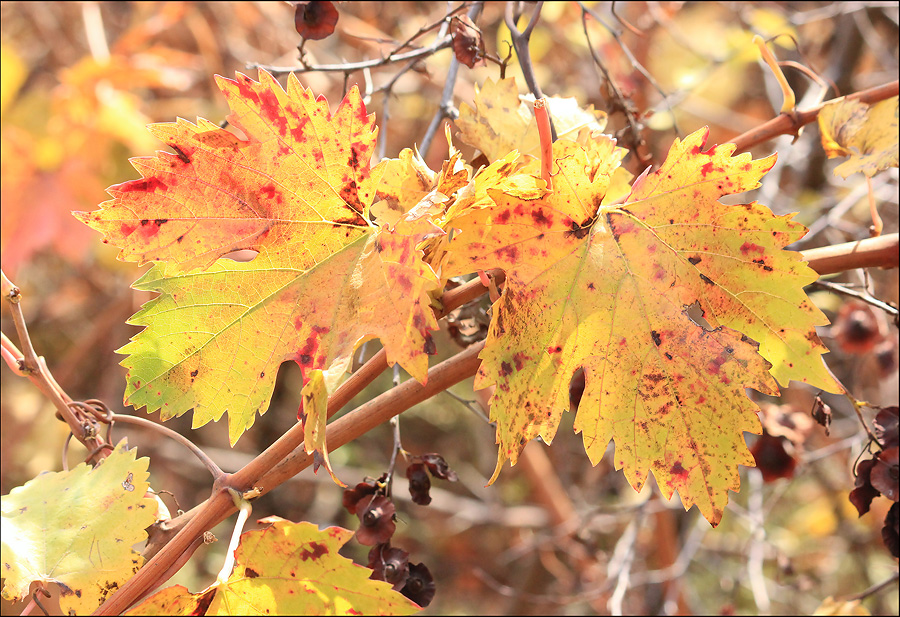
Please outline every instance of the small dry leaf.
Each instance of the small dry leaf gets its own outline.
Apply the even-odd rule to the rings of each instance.
[[[476,26],[468,16],[463,15],[454,17],[452,21],[452,42],[454,53],[458,61],[464,64],[471,69],[477,64],[484,65],[484,43],[480,29]]]

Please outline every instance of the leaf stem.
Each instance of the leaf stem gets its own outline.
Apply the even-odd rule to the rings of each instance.
[[[539,135],[541,156],[541,176],[545,182],[549,191],[553,191],[552,180],[552,171],[553,159],[552,144],[554,140],[552,135],[550,118],[545,97],[535,100],[533,107]]]

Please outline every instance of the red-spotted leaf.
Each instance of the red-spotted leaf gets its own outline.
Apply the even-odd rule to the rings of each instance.
[[[821,360],[823,349],[814,328],[827,320],[809,301],[802,288],[817,277],[798,255],[781,249],[804,235],[804,227],[755,203],[726,207],[718,198],[753,189],[775,159],[753,161],[748,153],[732,158],[734,147],[725,145],[704,150],[705,130],[675,143],[660,170],[638,179],[624,205],[602,205],[612,174],[569,145],[566,158],[556,158],[553,191],[538,198],[489,190],[493,205],[464,211],[448,224],[460,231],[449,244],[450,255],[442,273],[448,276],[499,267],[506,271],[507,285],[495,307],[476,386],[496,385],[491,407],[500,449],[494,479],[507,459],[514,464],[526,442],[538,436],[551,442],[570,397],[569,384],[579,367],[584,370],[585,386],[575,421],[592,463],[598,463],[610,439],[616,441],[615,464],[638,490],[651,469],[667,497],[677,488],[686,508],[695,503],[707,519],[718,524],[730,490],[739,487],[738,465],[753,465],[742,432],[761,432],[755,406],[743,392],[749,387],[772,395],[792,378],[831,391],[840,391]]]
[[[163,260],[135,283],[135,288],[160,293],[132,318],[130,323],[147,327],[120,351],[127,354],[126,402],[160,411],[164,420],[194,409],[194,427],[229,414],[229,437],[233,444],[267,407],[280,363],[293,359],[301,366],[305,383],[319,369],[329,376],[304,390],[315,401],[317,424],[325,419],[323,389],[332,390],[357,346],[368,338],[381,338],[391,364],[398,362],[413,376],[424,382],[433,345],[429,331],[437,328],[428,294],[440,285],[431,268],[422,262],[420,244],[441,232],[426,216],[408,215],[393,226],[376,227],[366,218],[384,166],[370,174],[369,162],[375,142],[374,123],[354,88],[332,115],[325,100],[302,88],[292,75],[286,92],[264,71],[258,83],[240,74],[236,80],[218,79],[232,111],[229,120],[247,136],[244,140],[205,121],[154,125],[151,130],[177,152],[133,161],[144,177],[112,188],[114,199],[79,217],[123,249],[121,258],[139,261]],[[259,253],[253,261],[241,263],[219,258],[237,249],[253,249]],[[318,439],[315,449],[324,452],[324,441]]]
[[[181,119],[176,122],[151,125],[149,131],[176,152],[131,160],[143,178],[116,185],[108,190],[114,199],[101,204],[101,210],[75,215],[105,236],[106,241],[122,248],[120,258],[129,262],[168,261],[172,273],[207,267],[220,257],[239,249],[267,250],[275,262],[297,268],[309,268],[364,234],[370,226],[363,216],[374,195],[375,180],[369,175],[369,162],[375,146],[376,132],[373,116],[368,115],[356,88],[352,88],[333,115],[324,97],[317,98],[291,75],[286,92],[269,74],[261,70],[259,83],[239,73],[235,80],[216,77],[232,111],[227,120],[247,135],[245,140],[201,118],[196,125]]]
[[[166,588],[149,597],[126,614],[135,615],[180,614],[187,615],[408,615],[419,611],[418,606],[393,589],[390,583],[370,579],[371,570],[355,564],[337,552],[353,536],[353,532],[335,526],[320,532],[312,523],[294,523],[272,516],[259,522],[272,524],[264,529],[245,532],[235,553],[235,566],[229,578],[193,595],[181,585]]]

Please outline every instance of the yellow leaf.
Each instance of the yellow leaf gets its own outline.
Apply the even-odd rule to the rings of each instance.
[[[460,131],[462,141],[482,151],[489,161],[493,162],[505,156],[513,150],[529,155],[539,155],[540,143],[532,108],[534,100],[532,95],[520,96],[514,78],[508,78],[495,82],[488,79],[481,89],[476,91],[474,109],[463,103],[460,107],[460,116],[455,122]],[[559,138],[575,140],[581,130],[586,127],[592,131],[602,131],[606,124],[606,114],[593,108],[582,109],[574,98],[547,97],[547,105]]]
[[[835,174],[845,178],[854,173],[861,172],[870,177],[881,171],[898,165],[898,96],[871,105],[855,100],[844,99],[824,106],[818,116],[823,147],[829,158],[844,156],[850,157],[835,169]]]
[[[814,616],[828,617],[847,616],[867,616],[872,614],[861,604],[860,600],[836,600],[829,595],[813,613]]]
[[[747,387],[771,394],[792,379],[840,392],[820,358],[824,350],[814,327],[828,322],[802,291],[817,275],[794,253],[781,250],[804,235],[805,228],[754,203],[726,207],[718,198],[754,189],[775,159],[752,161],[748,153],[732,158],[733,146],[725,145],[703,150],[707,133],[701,130],[674,144],[659,171],[639,177],[622,206],[603,204],[617,160],[601,167],[577,147],[554,144],[553,191],[542,196],[488,190],[493,205],[463,210],[447,224],[461,231],[453,238],[444,272],[448,276],[500,267],[506,271],[506,287],[495,307],[475,387],[497,386],[491,404],[492,419],[497,422],[498,462],[494,479],[507,459],[514,464],[526,442],[539,436],[549,444],[569,403],[569,384],[577,369],[584,368],[586,385],[574,426],[584,434],[585,449],[594,465],[600,460],[610,439],[616,440],[615,464],[639,491],[651,469],[667,499],[677,489],[686,508],[695,503],[711,524],[720,521],[729,491],[739,487],[738,465],[753,465],[742,432],[760,432],[756,406],[743,394]],[[705,317],[706,325],[692,319],[691,306]]]

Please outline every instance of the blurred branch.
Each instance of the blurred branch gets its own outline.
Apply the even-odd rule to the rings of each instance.
[[[450,11],[437,22],[423,27],[383,58],[352,63],[311,65],[305,62],[302,55],[300,59],[301,65],[293,67],[279,67],[255,63],[247,63],[247,68],[263,69],[276,76],[291,73],[326,72],[343,72],[347,74],[360,70],[375,68],[398,62],[416,60],[432,54],[451,45],[452,41],[451,37],[446,34],[441,35],[432,45],[404,53],[399,53],[404,49],[411,46],[415,39],[439,26],[448,24],[451,17],[468,6],[464,3]]]
[[[26,376],[53,404],[57,410],[57,417],[66,422],[74,436],[94,455],[100,458],[105,457],[104,440],[99,436],[97,421],[93,418],[74,411],[68,404],[73,401],[56,383],[42,358],[37,355],[30,338],[21,307],[22,295],[20,289],[13,284],[4,273],[0,272],[2,279],[2,294],[8,303],[20,343],[24,349],[24,353],[20,351],[4,333],[3,338],[3,356],[10,368],[17,367],[14,371],[17,375]]]
[[[420,154],[425,158],[438,129],[445,118],[455,119],[458,113],[453,105],[453,93],[457,79],[460,63],[455,53],[451,60],[441,97],[438,110],[433,117],[420,144]],[[475,21],[483,7],[483,2],[475,2],[467,14],[470,20]]]
[[[536,2],[528,24],[524,30],[520,32],[517,27],[517,22],[520,15],[518,11],[519,3],[513,0],[507,0],[505,12],[505,22],[510,31],[511,38],[518,57],[520,66],[527,85],[536,100],[543,98],[543,94],[535,76],[529,48],[530,36],[539,19],[544,0]],[[557,139],[556,129],[551,117],[551,130],[553,141]]]
[[[812,284],[816,287],[855,298],[882,310],[896,319],[900,316],[900,310],[893,306],[872,296],[866,292],[861,292],[831,281],[817,280]]]
[[[673,130],[678,136],[682,136],[678,126],[674,111],[669,101],[669,96],[649,72],[637,59],[628,47],[623,42],[619,33],[602,19],[600,15],[580,1],[577,3],[582,10],[583,15],[589,15],[608,31],[632,65],[648,82],[657,92],[662,98],[667,107],[672,118]],[[594,54],[593,48],[589,45],[592,55]]]
[[[796,135],[802,127],[816,120],[823,106],[842,99],[832,99],[806,111],[797,111],[790,114],[784,113],[741,135],[730,141],[737,145],[735,152],[741,152],[778,136],[787,134]],[[895,81],[848,95],[844,98],[848,100],[859,100],[865,103],[870,104],[890,98],[898,95],[900,82]]]

